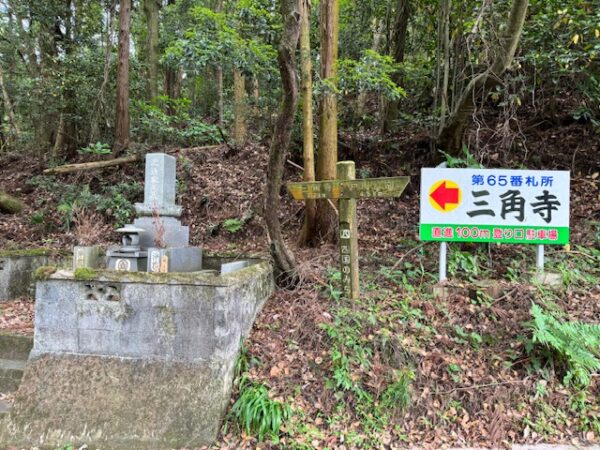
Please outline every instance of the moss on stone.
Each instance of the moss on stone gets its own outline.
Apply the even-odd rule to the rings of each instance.
[[[89,280],[96,279],[98,275],[97,271],[94,270],[89,268],[77,268],[74,272],[74,278],[77,280]]]
[[[53,266],[42,266],[37,268],[34,272],[34,277],[33,275],[34,280],[39,281],[46,280],[53,274],[57,271],[57,267]]]
[[[56,251],[52,249],[46,248],[32,248],[30,249],[8,249],[0,250],[0,257],[24,257],[45,256],[49,256]]]

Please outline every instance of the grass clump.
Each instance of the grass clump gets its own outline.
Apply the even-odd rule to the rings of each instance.
[[[530,353],[535,349],[541,350],[542,356],[564,372],[563,384],[567,385],[572,383],[577,386],[587,387],[590,383],[592,374],[600,372],[600,325],[583,323],[575,321],[562,322],[543,310],[540,306],[534,304],[530,310],[533,320],[526,325],[533,334],[526,350]]]
[[[240,382],[240,396],[233,406],[231,412],[242,429],[248,434],[252,434],[257,435],[258,440],[262,441],[265,436],[269,436],[273,439],[277,439],[280,434],[282,425],[291,417],[291,407],[286,403],[271,399],[267,388],[264,384],[252,381],[244,376]]]

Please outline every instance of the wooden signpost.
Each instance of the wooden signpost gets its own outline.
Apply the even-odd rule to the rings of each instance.
[[[337,179],[328,181],[289,183],[287,187],[295,200],[322,199],[339,199],[340,262],[342,282],[342,291],[345,296],[352,299],[359,299],[359,292],[358,251],[357,234],[356,205],[357,199],[368,198],[388,198],[400,196],[411,179],[407,177],[397,177],[355,180],[355,163],[351,161],[337,163]]]

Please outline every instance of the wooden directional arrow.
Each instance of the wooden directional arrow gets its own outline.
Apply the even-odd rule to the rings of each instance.
[[[408,177],[391,177],[387,178],[366,179],[358,180],[350,180],[346,181],[336,180],[313,182],[288,183],[287,187],[295,200],[320,199],[349,199],[372,198],[385,198],[398,197],[404,190],[411,179]]]

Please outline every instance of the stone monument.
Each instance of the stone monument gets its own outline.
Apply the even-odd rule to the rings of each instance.
[[[189,247],[189,227],[183,226],[179,219],[183,209],[175,203],[176,185],[176,161],[174,157],[160,153],[151,153],[146,155],[144,202],[135,205],[137,216],[133,224],[129,224],[117,231],[123,234],[122,246],[107,253],[109,269],[114,270],[136,272],[140,271],[159,272],[193,272],[201,270],[202,262],[202,248]]]
[[[156,247],[156,222],[155,218],[158,214],[164,227],[164,235],[162,239],[166,247],[181,248],[189,245],[189,228],[182,225],[178,219],[182,212],[182,207],[175,204],[176,186],[176,158],[160,153],[146,154],[145,188],[144,193],[144,203],[134,205],[138,216],[134,221],[134,226],[146,230],[141,236],[140,244],[142,248]]]

